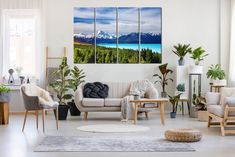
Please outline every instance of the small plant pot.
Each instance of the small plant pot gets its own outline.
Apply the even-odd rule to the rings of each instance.
[[[74,102],[68,102],[69,109],[70,111],[70,115],[73,116],[80,116],[81,113],[76,106]]]
[[[67,118],[69,107],[68,105],[59,105],[58,108],[58,119],[61,120],[66,120]],[[54,114],[56,118],[56,113],[54,109]]]
[[[213,80],[213,85],[216,86],[226,86],[227,84],[227,80],[223,79],[225,80]]]
[[[176,118],[176,112],[170,112],[170,118]]]
[[[178,65],[180,66],[184,66],[185,62],[186,61],[182,58],[181,57],[178,61]]]
[[[166,98],[167,96],[167,92],[161,92],[161,96],[162,98]]]
[[[203,74],[203,66],[197,65],[190,65],[188,71],[189,74]]]
[[[7,104],[10,100],[10,93],[2,92],[0,92],[0,102],[7,102]]]

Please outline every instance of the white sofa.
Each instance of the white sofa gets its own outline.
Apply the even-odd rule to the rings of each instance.
[[[108,97],[104,99],[90,98],[84,98],[83,95],[83,88],[85,84],[84,83],[80,85],[75,93],[75,103],[77,107],[80,111],[85,113],[84,116],[85,119],[87,119],[88,112],[120,112],[121,110],[121,102],[122,98],[128,95],[131,83],[132,82],[101,82],[108,85],[109,87],[109,92]],[[153,86],[147,90],[145,98],[158,98],[158,93],[157,89]]]

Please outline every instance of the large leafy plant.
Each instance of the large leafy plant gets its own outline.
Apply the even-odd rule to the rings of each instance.
[[[65,105],[67,101],[68,100],[72,98],[72,95],[67,93],[71,87],[70,84],[69,74],[70,76],[70,71],[69,67],[67,63],[67,57],[63,57],[60,65],[58,70],[54,72],[53,71],[53,75],[57,77],[58,79],[51,83],[50,85],[54,90],[57,94],[57,98],[59,99],[59,104],[61,105]]]
[[[157,81],[154,82],[156,83],[160,83],[162,87],[162,91],[163,93],[167,92],[165,90],[166,85],[168,85],[168,81],[172,81],[173,83],[173,79],[172,78],[168,78],[168,74],[172,74],[174,72],[170,69],[168,69],[167,64],[168,66],[167,62],[166,64],[163,64],[159,66],[159,69],[161,73],[161,75],[157,74],[154,74],[153,77],[157,77]]]
[[[210,78],[216,80],[217,79],[221,80],[225,79],[225,74],[224,69],[223,71],[220,64],[215,64],[217,65],[212,65],[209,67],[209,71],[208,69],[206,76],[207,74],[207,78]]]
[[[177,110],[177,104],[180,99],[180,97],[181,93],[175,96],[172,96],[168,95],[170,103],[172,104],[172,112],[176,112]]]
[[[186,55],[187,54],[192,52],[192,50],[189,43],[187,46],[186,44],[182,45],[183,44],[179,44],[172,47],[174,47],[174,50],[172,50],[174,54],[175,54],[181,59],[183,59]]]
[[[6,93],[10,92],[10,88],[5,87],[3,84],[0,84],[0,95],[2,93]]]
[[[82,83],[85,82],[84,78],[86,77],[84,72],[83,69],[79,69],[77,66],[73,66],[75,67],[71,70],[71,74],[69,75],[73,78],[70,80],[70,84],[74,92],[76,91],[78,86]]]
[[[195,49],[191,52],[192,57],[191,55],[191,58],[194,59],[196,65],[199,65],[201,61],[203,61],[206,56],[207,56],[209,55],[205,53],[207,52],[200,47],[199,47]]]

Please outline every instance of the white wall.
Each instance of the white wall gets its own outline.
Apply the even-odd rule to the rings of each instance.
[[[176,68],[178,58],[171,52],[173,44],[182,43],[189,43],[194,47],[202,46],[210,55],[206,59],[203,64],[205,73],[208,66],[212,64],[220,63],[225,63],[224,67],[227,71],[227,54],[220,58],[220,49],[223,49],[223,53],[227,51],[229,46],[226,41],[229,39],[229,23],[228,25],[229,17],[229,12],[230,8],[229,4],[229,0],[204,0],[68,0],[45,0],[46,12],[47,40],[47,44],[49,47],[49,52],[51,56],[61,56],[65,45],[68,49],[69,62],[73,65],[73,7],[107,7],[112,6],[116,7],[120,6],[143,7],[153,6],[162,7],[162,25],[163,63],[169,63],[170,68]],[[87,77],[86,78],[87,81],[125,81],[148,78],[152,80],[153,73],[156,72],[158,64],[136,64],[132,65],[128,64],[88,64],[78,66],[84,68]],[[204,92],[209,89],[209,82],[204,73],[203,80],[203,90]],[[168,90],[172,93],[174,90],[174,83],[168,86]],[[187,57],[186,64],[191,64],[192,60]],[[223,6],[222,13],[220,19],[220,5]],[[222,37],[227,40],[220,44]],[[57,65],[55,62],[50,65]],[[221,20],[224,24],[220,25]]]

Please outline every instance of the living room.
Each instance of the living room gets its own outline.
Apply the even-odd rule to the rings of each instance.
[[[235,54],[234,36],[235,12],[235,0],[112,0],[0,0],[0,120],[1,156],[23,157],[30,156],[111,156],[203,156],[234,156],[235,132],[234,128],[235,96],[235,66],[234,62]]]

